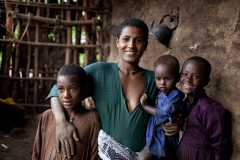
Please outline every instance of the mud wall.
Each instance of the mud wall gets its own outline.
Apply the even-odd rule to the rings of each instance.
[[[115,25],[119,23],[124,19],[130,17],[142,18],[149,26],[153,19],[157,24],[165,14],[174,13],[179,16],[179,26],[173,33],[168,47],[160,43],[158,43],[156,39],[151,36],[149,38],[149,44],[144,56],[140,64],[141,66],[149,69],[153,69],[153,64],[156,58],[162,55],[169,54],[176,56],[179,60],[181,64],[189,57],[196,55],[204,57],[209,60],[212,65],[211,81],[207,87],[207,93],[216,100],[220,101],[231,114],[231,121],[228,125],[232,128],[228,130],[232,134],[233,151],[231,159],[236,160],[240,159],[240,97],[240,58],[239,54],[240,50],[240,0],[156,0],[152,1],[146,0],[134,0],[130,1],[122,0],[112,0],[112,25]],[[111,44],[111,52],[108,61],[118,61],[117,49],[115,43],[115,39],[112,35]]]

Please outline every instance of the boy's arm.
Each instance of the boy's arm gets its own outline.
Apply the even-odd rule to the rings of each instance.
[[[208,110],[204,112],[202,121],[207,131],[211,142],[211,146],[214,153],[215,159],[216,160],[223,160],[227,158],[224,156],[228,156],[228,149],[230,148],[227,135],[226,123],[225,119],[226,113],[224,107],[220,104],[216,104],[213,106],[208,108]]]
[[[41,130],[41,125],[42,121],[41,119],[43,118],[41,118],[38,124],[37,132],[36,133],[33,147],[32,156],[32,160],[39,160],[41,159],[40,155],[41,157],[41,141],[42,137]]]
[[[72,123],[67,122],[64,112],[64,108],[60,102],[58,97],[57,90],[57,85],[54,85],[50,93],[47,98],[48,99],[50,98],[51,105],[52,111],[56,120],[56,140],[57,144],[56,149],[57,147],[57,152],[60,152],[60,149],[66,157],[72,157],[70,156],[74,154],[74,145],[73,138],[77,141],[79,140],[77,134],[75,127],[71,124]],[[60,148],[61,146],[61,150]]]

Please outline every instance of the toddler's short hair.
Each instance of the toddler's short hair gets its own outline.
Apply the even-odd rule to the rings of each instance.
[[[179,62],[177,58],[171,55],[164,55],[162,56],[161,56],[155,61],[154,68],[158,65],[161,64],[171,64],[174,68],[175,72],[176,70],[176,75],[179,75]]]

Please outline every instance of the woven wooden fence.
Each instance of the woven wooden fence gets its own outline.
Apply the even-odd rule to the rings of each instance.
[[[49,107],[49,102],[45,98],[53,85],[56,81],[56,75],[59,68],[65,64],[73,63],[82,65],[83,67],[91,63],[98,61],[105,61],[103,44],[109,43],[105,30],[107,22],[106,19],[111,16],[110,9],[104,6],[103,1],[97,0],[78,0],[74,1],[68,0],[64,1],[54,0],[38,0],[34,1],[26,0],[0,0],[0,21],[1,36],[0,38],[1,48],[0,48],[2,59],[0,74],[0,98],[11,97],[21,105],[37,108],[38,107]]]

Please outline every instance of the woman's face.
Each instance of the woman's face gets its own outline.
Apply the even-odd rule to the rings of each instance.
[[[116,38],[116,42],[119,53],[120,59],[126,62],[131,63],[139,62],[139,61],[143,54],[146,49],[147,45],[147,40],[145,39],[143,30],[140,28],[135,27],[131,26],[125,26],[127,27],[123,28],[122,32],[119,38],[120,39]]]

